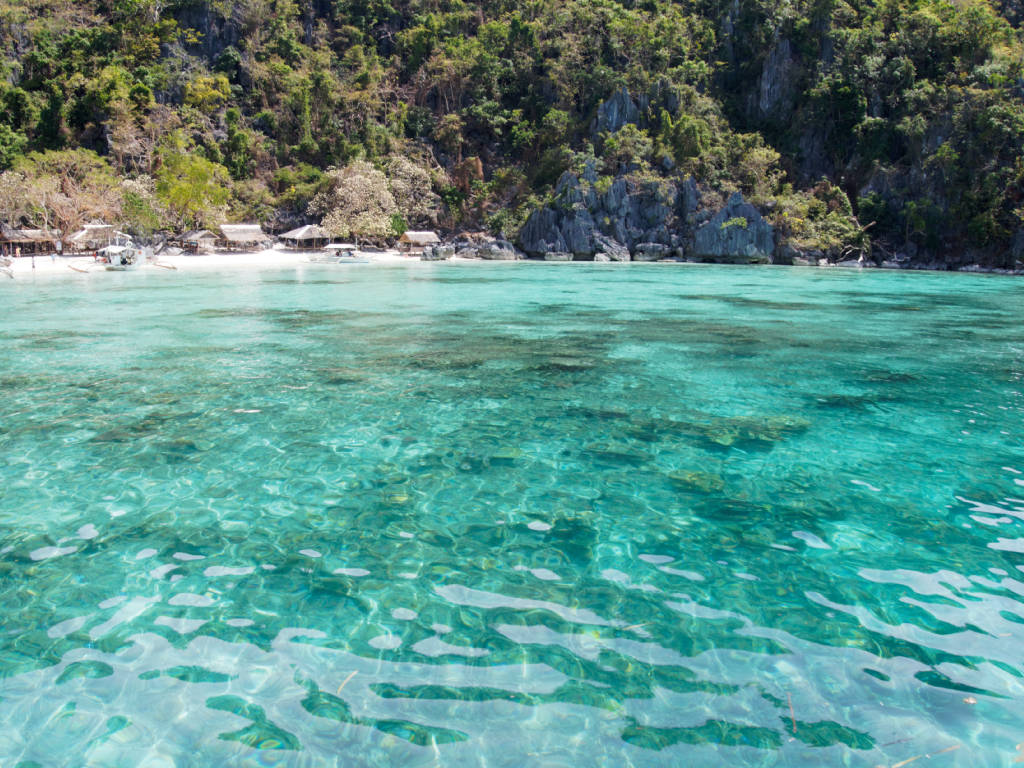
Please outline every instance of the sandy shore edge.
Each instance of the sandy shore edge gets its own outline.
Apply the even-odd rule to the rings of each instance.
[[[313,266],[309,259],[316,253],[286,250],[268,249],[256,252],[237,252],[191,255],[157,256],[155,264],[151,263],[140,265],[139,269],[146,270],[174,269],[180,271],[284,268],[302,265]],[[91,256],[44,256],[14,258],[12,265],[8,268],[15,278],[33,275],[65,275],[106,272],[103,264],[95,262]],[[396,251],[358,253],[360,257],[368,259],[372,264],[421,263],[418,256],[405,256]]]

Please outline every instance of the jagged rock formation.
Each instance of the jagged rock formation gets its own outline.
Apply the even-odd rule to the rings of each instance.
[[[586,171],[581,179],[567,171],[559,181],[554,202],[535,211],[520,232],[519,246],[527,255],[547,260],[652,261],[669,258],[679,258],[726,263],[770,263],[776,250],[776,236],[773,228],[755,207],[746,201],[740,193],[734,193],[723,207],[708,218],[699,228],[694,225],[701,194],[691,177],[678,184],[632,185],[624,178],[615,179],[604,193],[597,190],[595,174]]]
[[[505,240],[488,237],[478,237],[471,240],[458,242],[454,247],[454,254],[463,258],[504,261],[517,260],[526,257],[513,244]]]
[[[775,237],[773,229],[754,206],[744,201],[742,195],[737,192],[728,201],[724,207],[695,232],[693,255],[698,259],[728,263],[769,263],[775,250]]]
[[[619,177],[603,188],[593,168],[588,168],[580,178],[569,172],[563,174],[557,185],[553,203],[533,212],[520,232],[518,242],[520,248],[530,256],[545,258],[547,253],[571,253],[575,259],[586,260],[601,254],[611,260],[627,260],[623,257],[637,252],[639,244],[663,246],[665,255],[671,252],[682,255],[687,235],[698,204],[699,194],[695,182],[689,178],[678,184],[666,181],[642,180]],[[648,246],[643,253],[653,252]]]
[[[599,106],[594,124],[594,133],[599,135],[604,132],[613,133],[627,124],[637,123],[641,115],[640,111],[626,88],[622,88]]]
[[[759,87],[756,96],[756,113],[759,118],[780,123],[791,116],[797,91],[799,67],[795,60],[791,43],[787,37],[775,40],[764,63],[761,76],[758,82]]]

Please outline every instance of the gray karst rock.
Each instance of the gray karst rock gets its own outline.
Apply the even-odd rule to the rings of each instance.
[[[799,83],[799,67],[795,59],[790,41],[786,38],[776,39],[764,62],[756,96],[756,112],[760,118],[765,118],[779,122],[786,120],[792,112]]]
[[[496,241],[484,243],[479,246],[478,253],[480,258],[487,260],[518,260],[524,257],[511,243],[503,240],[496,240]]]
[[[544,254],[542,258],[546,261],[561,262],[573,261],[573,254],[569,252],[565,252],[549,251]]]
[[[561,226],[561,233],[564,239],[559,243],[565,247],[556,247],[555,250],[563,250],[582,255],[594,253],[595,249],[594,237],[596,228],[595,222],[589,210],[576,208],[566,213]]]
[[[698,259],[728,263],[770,263],[775,247],[774,229],[763,218],[755,207],[744,201],[742,195],[737,192],[732,195],[726,205],[706,223],[696,231],[694,241],[694,254]]]
[[[439,245],[435,246],[427,246],[424,250],[421,256],[421,260],[426,261],[436,261],[447,260],[453,257],[456,251],[455,247],[451,245]]]
[[[631,260],[630,252],[624,245],[614,239],[596,232],[593,237],[597,251],[595,254],[595,261],[611,261],[626,262]]]
[[[594,131],[595,135],[605,132],[613,133],[629,123],[636,123],[640,117],[640,112],[625,86],[598,107],[597,114],[594,123]]]
[[[505,261],[523,259],[524,255],[509,242],[502,239],[486,238],[476,241],[463,244],[459,247],[457,252],[459,257],[476,259]]]
[[[699,199],[696,183],[689,177],[680,183],[638,182],[619,177],[602,190],[592,169],[586,169],[582,179],[567,171],[556,185],[554,202],[534,211],[519,234],[518,246],[530,256],[542,259],[547,252],[569,252],[582,261],[592,258],[598,253],[616,253],[616,260],[622,260],[618,250],[604,247],[598,235],[611,239],[629,252],[634,252],[640,243],[660,244],[669,249],[684,247],[693,230]]]
[[[567,250],[564,237],[561,232],[561,223],[562,217],[560,212],[548,206],[533,210],[519,234],[518,239],[520,247],[529,254],[538,256],[550,251],[558,252]]]
[[[801,259],[803,255],[798,249],[789,244],[781,244],[776,247],[775,253],[773,254],[772,263],[784,265],[795,265],[797,259]]]
[[[632,257],[633,261],[653,262],[668,257],[673,249],[669,246],[661,243],[651,242],[645,242],[637,245],[633,252]]]

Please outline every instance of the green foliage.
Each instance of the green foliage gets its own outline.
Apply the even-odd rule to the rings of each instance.
[[[602,158],[610,167],[624,170],[645,167],[654,147],[653,141],[647,133],[633,124],[627,124],[613,134],[604,136]]]
[[[5,123],[0,123],[0,171],[10,168],[14,163],[23,153],[28,143],[28,139],[24,134],[14,130],[10,126]]]
[[[186,105],[194,107],[202,112],[209,113],[215,111],[226,101],[230,94],[230,84],[226,76],[221,74],[210,76],[201,75],[186,83],[184,100]]]
[[[404,234],[408,227],[404,218],[400,213],[391,214],[390,221],[390,234],[397,238]]]
[[[818,250],[834,261],[869,255],[872,249],[866,230],[878,220],[866,217],[869,211],[877,214],[885,211],[885,203],[876,195],[860,198],[861,220],[868,221],[867,226],[862,226],[854,215],[850,201],[843,191],[825,179],[809,190],[795,192],[787,184],[774,199],[774,209],[771,216],[772,225],[794,245],[805,250]]]
[[[183,229],[217,225],[222,221],[230,194],[228,184],[229,176],[225,168],[197,154],[181,133],[171,133],[162,140],[157,152],[160,164],[155,176],[157,198],[168,210],[177,227]]]
[[[122,195],[121,221],[128,233],[142,237],[148,237],[162,227],[163,221],[152,197],[134,190],[126,191]]]
[[[13,0],[4,11],[5,84],[0,86],[0,170],[27,153],[73,148],[111,155],[124,173],[153,173],[158,215],[192,221],[230,211],[250,215],[299,214],[332,183],[323,170],[349,167],[360,158],[378,164],[392,182],[393,157],[407,154],[428,177],[394,195],[400,213],[412,226],[458,216],[462,224],[513,232],[533,202],[546,198],[562,172],[591,166],[607,187],[615,177],[670,185],[690,176],[715,193],[739,190],[756,205],[771,207],[785,235],[804,245],[819,237],[827,250],[863,249],[868,239],[839,188],[863,191],[855,210],[879,240],[934,250],[965,243],[1001,248],[1022,224],[1024,117],[1020,88],[1024,60],[1020,36],[992,0],[880,0],[876,2],[668,0],[491,0],[479,3],[408,0],[253,0],[162,3],[152,0],[66,1],[39,5]],[[639,116],[608,135],[593,134],[598,105],[625,87]],[[446,178],[466,158],[483,158],[485,178],[455,184]],[[767,78],[782,42],[790,46],[787,69]],[[182,189],[219,189],[188,210]],[[763,96],[786,91],[781,112],[762,111]],[[125,192],[125,216],[142,222],[140,202]],[[188,28],[201,13],[212,22],[199,31]],[[173,180],[172,168],[193,181]]]

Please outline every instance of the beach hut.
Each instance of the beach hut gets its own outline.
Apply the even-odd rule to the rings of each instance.
[[[43,253],[52,253],[56,251],[59,238],[59,233],[41,229],[33,229],[13,228],[6,225],[0,225],[0,252],[5,254],[13,255],[19,251],[23,255],[27,255]]]
[[[100,222],[93,222],[83,226],[83,228],[70,236],[67,240],[69,250],[80,251],[96,251],[116,241],[117,235],[114,226]]]
[[[182,235],[179,239],[180,246],[185,252],[193,254],[203,252],[209,252],[213,250],[217,241],[217,236],[213,232],[203,229],[188,232]]]
[[[306,225],[280,235],[279,238],[290,248],[302,250],[313,250],[324,247],[331,239],[329,234],[323,229],[316,225]]]
[[[399,238],[398,245],[400,251],[411,254],[418,254],[422,253],[425,247],[441,243],[437,233],[432,231],[407,231]]]
[[[248,250],[268,248],[273,240],[265,233],[258,224],[225,224],[220,227],[222,237],[216,241],[218,247],[231,250]]]

